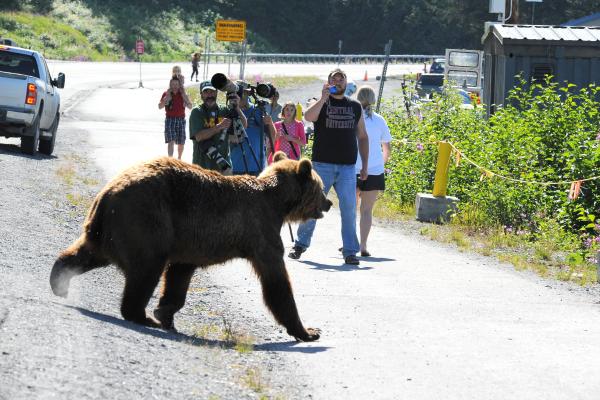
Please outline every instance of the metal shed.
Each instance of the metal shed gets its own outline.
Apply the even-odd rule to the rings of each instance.
[[[538,80],[542,81],[546,75],[552,75],[557,82],[567,81],[581,87],[593,83],[600,82],[600,27],[568,26],[512,25],[496,23],[487,23],[482,41],[484,49],[484,79],[483,100],[488,108],[488,113],[494,113],[494,105],[503,104],[508,93],[519,82],[514,76],[521,73],[526,81]]]

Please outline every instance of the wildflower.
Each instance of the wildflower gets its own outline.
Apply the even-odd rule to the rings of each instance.
[[[587,238],[584,242],[584,244],[586,248],[590,248],[591,247],[593,242],[591,238]]]
[[[600,131],[599,131],[596,137],[596,140],[599,141],[600,141]]]
[[[505,233],[507,234],[511,234],[513,232],[513,228],[510,226],[506,226],[504,227],[505,229]]]
[[[419,152],[423,152],[423,145],[420,143],[419,142],[416,146],[416,148]]]

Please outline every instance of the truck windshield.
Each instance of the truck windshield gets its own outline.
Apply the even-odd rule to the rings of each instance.
[[[39,72],[35,60],[32,56],[4,51],[0,51],[0,72],[7,72],[31,76],[39,78]]]

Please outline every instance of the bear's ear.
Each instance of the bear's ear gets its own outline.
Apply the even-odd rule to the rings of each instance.
[[[273,158],[273,162],[277,162],[288,158],[284,152],[282,151],[278,151],[274,154]]]
[[[307,179],[311,177],[312,165],[311,161],[305,158],[303,158],[298,162],[297,171],[298,175],[303,178]]]

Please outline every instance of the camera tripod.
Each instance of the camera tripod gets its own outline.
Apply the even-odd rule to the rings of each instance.
[[[249,138],[237,114],[236,117],[231,119],[233,120],[230,135],[236,137],[237,141],[232,143],[236,145],[240,146],[240,149],[244,166],[244,170],[246,174],[249,174],[248,161],[245,149],[243,144],[246,143],[257,167],[260,169],[260,165],[258,159],[254,150],[249,140]]]

